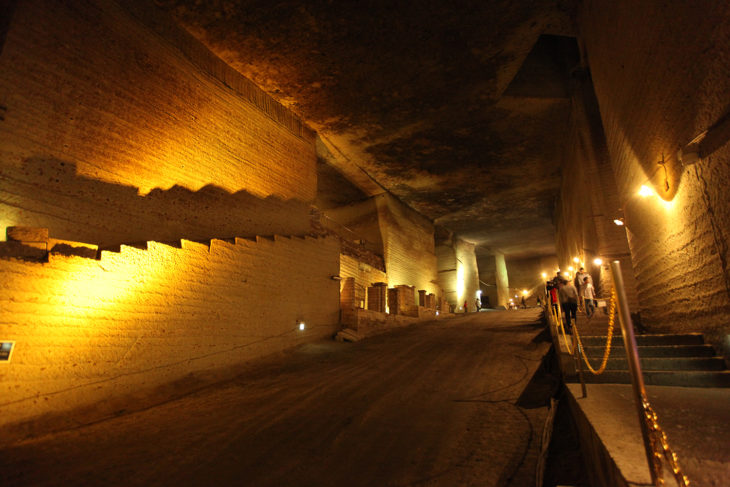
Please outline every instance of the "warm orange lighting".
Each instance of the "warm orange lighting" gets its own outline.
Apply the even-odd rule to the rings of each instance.
[[[593,262],[595,265],[599,266],[603,264],[603,262],[601,258],[595,258]]]
[[[655,194],[653,190],[649,187],[645,185],[642,185],[639,190],[638,194],[643,197],[647,197]]]
[[[568,269],[571,273],[572,272],[574,271],[574,267],[573,266],[569,266]]]
[[[526,290],[522,290],[522,294],[525,295],[529,294],[528,293],[528,291]]]
[[[563,275],[564,277],[569,278],[570,276],[571,275],[567,272],[564,272]]]
[[[573,260],[573,262],[577,264],[578,262],[579,264],[580,260],[578,257],[574,257]]]
[[[624,223],[623,219],[614,219],[613,221],[615,225],[619,226],[623,226],[624,224]]]
[[[299,329],[301,331],[305,330],[305,323],[303,322],[299,322],[298,330]]]
[[[543,279],[547,278],[547,273],[543,272],[542,271],[541,276]]]

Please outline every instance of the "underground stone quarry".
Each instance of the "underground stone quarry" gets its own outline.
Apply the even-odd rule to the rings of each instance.
[[[694,2],[573,0],[426,2],[255,0],[71,0],[0,1],[0,479],[3,485],[513,485],[644,485],[675,477],[652,470],[635,398],[649,399],[691,485],[725,485],[730,474],[730,445],[726,438],[730,393],[730,200],[730,3],[705,0]],[[548,303],[554,275],[573,282],[582,267],[595,288],[599,312],[589,320],[582,303],[573,333]],[[603,362],[605,374],[587,370]]]

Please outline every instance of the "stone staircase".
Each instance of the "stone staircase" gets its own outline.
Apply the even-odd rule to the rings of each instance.
[[[645,384],[651,385],[691,387],[730,387],[730,372],[726,367],[725,360],[717,355],[711,345],[705,343],[703,335],[698,333],[688,334],[648,334],[636,336],[642,370]],[[620,334],[613,337],[611,351],[605,372],[597,376],[591,373],[583,363],[584,379],[587,383],[602,383],[627,384],[631,383],[623,338]],[[600,366],[606,344],[607,336],[581,336],[586,355],[594,368]],[[577,373],[566,374],[566,382],[578,382]]]

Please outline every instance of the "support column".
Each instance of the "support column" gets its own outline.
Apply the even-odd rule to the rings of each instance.
[[[500,306],[508,307],[509,299],[510,296],[508,276],[504,254],[495,254],[495,276],[497,291],[497,305]]]

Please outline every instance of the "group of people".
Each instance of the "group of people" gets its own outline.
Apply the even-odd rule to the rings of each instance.
[[[593,285],[591,276],[581,267],[575,276],[574,280],[570,281],[563,276],[559,270],[554,278],[546,283],[552,306],[556,313],[560,313],[562,311],[565,315],[565,322],[566,332],[570,332],[572,328],[572,320],[577,320],[577,313],[579,306],[585,313],[588,318],[592,317],[595,312],[596,306],[596,302],[595,289]]]

